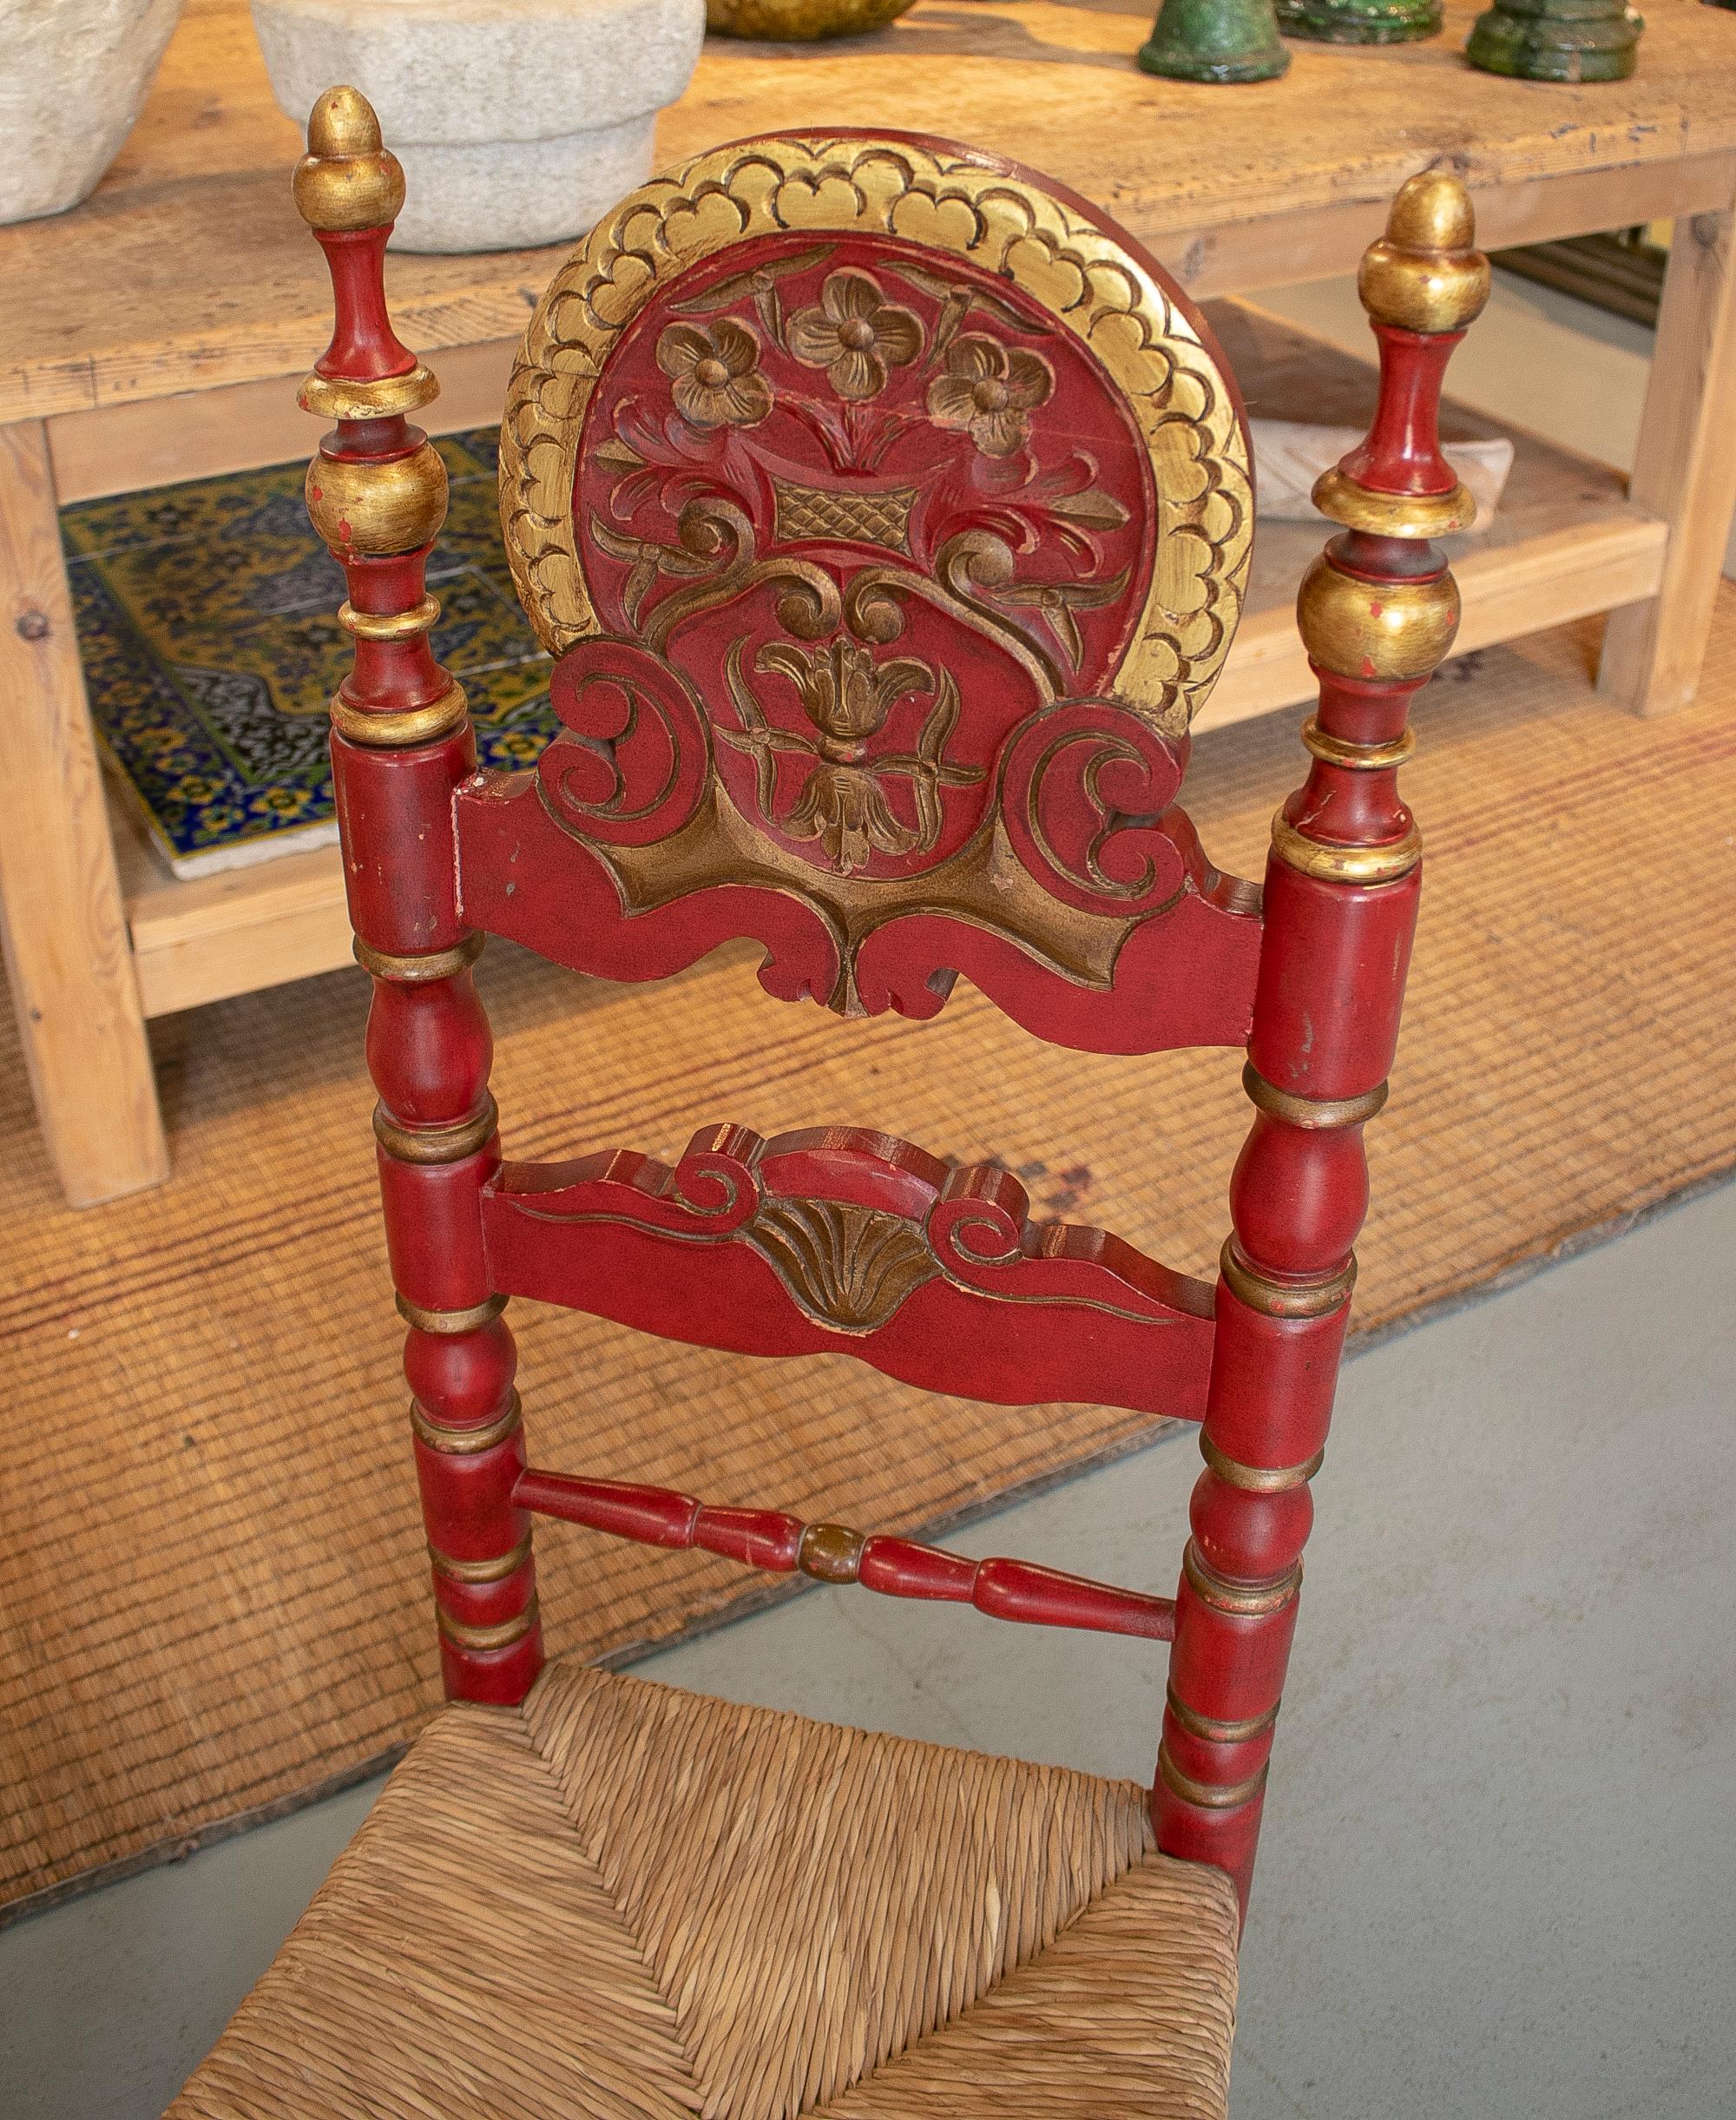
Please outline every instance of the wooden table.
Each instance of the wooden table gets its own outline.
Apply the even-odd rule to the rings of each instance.
[[[927,0],[880,36],[815,49],[710,43],[687,96],[664,117],[659,146],[669,161],[726,139],[789,124],[891,124],[948,135],[1023,157],[1108,207],[1202,298],[1351,270],[1404,176],[1437,160],[1457,168],[1473,190],[1488,248],[1674,216],[1677,227],[1633,481],[1525,438],[1498,533],[1461,550],[1465,649],[1608,609],[1601,685],[1641,714],[1669,709],[1692,697],[1707,633],[1736,477],[1731,247],[1736,194],[1736,16],[1687,0],[1653,0],[1634,80],[1581,89],[1512,82],[1470,71],[1457,56],[1472,10],[1450,0],[1444,35],[1427,44],[1358,52],[1299,43],[1283,81],[1225,90],[1159,82],[1132,69],[1152,8],[1129,0]],[[299,141],[274,107],[240,0],[191,0],[141,122],[98,194],[72,214],[0,230],[0,686],[10,797],[0,845],[0,926],[41,1123],[69,1200],[93,1203],[161,1180],[168,1167],[145,1030],[146,1018],[336,966],[350,938],[335,848],[177,882],[106,800],[85,699],[55,516],[58,503],[297,457],[313,439],[293,388],[325,340],[328,297],[319,255],[291,208],[286,177]],[[392,259],[389,277],[398,331],[442,375],[439,431],[496,418],[511,350],[557,253]],[[1207,716],[1211,726],[1302,698],[1309,689],[1289,602],[1315,530],[1266,532],[1247,619]],[[1273,374],[1294,382],[1313,357],[1272,339]],[[1341,397],[1345,377],[1322,355],[1319,388]]]

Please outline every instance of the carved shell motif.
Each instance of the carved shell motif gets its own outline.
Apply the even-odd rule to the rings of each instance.
[[[819,1321],[844,1333],[869,1333],[884,1325],[911,1293],[940,1271],[922,1234],[908,1221],[888,1212],[830,1202],[773,1198],[760,1208],[746,1234],[773,1265],[799,1306]]]

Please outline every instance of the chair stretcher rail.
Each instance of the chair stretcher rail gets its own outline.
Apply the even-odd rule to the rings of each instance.
[[[883,1595],[968,1603],[991,1617],[1023,1623],[1069,1627],[1161,1641],[1174,1636],[1174,1602],[1003,1557],[979,1561],[899,1537],[865,1533],[829,1523],[807,1524],[785,1512],[708,1506],[677,1490],[582,1478],[530,1468],[520,1476],[512,1496],[516,1506],[618,1537],[668,1548],[699,1548],[770,1572],[802,1574],[829,1583],[858,1583]]]

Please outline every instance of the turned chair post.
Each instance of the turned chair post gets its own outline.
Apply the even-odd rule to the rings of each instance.
[[[516,1703],[542,1665],[529,1516],[512,1498],[523,1464],[512,1337],[488,1280],[480,1217],[481,1188],[499,1166],[489,1026],[469,969],[484,938],[464,922],[457,903],[451,796],[477,766],[464,691],[434,658],[428,638],[440,607],[424,588],[425,561],[446,512],[447,476],[438,452],[405,416],[433,399],[438,385],[391,331],[382,278],[385,247],[404,192],[403,174],[365,102],[352,89],[335,89],[319,99],[295,179],[295,201],[329,260],[336,311],[334,338],[300,392],[304,408],[335,419],[307,473],[309,517],[345,573],[349,595],[339,617],[355,641],[354,668],[332,703],[333,773],[356,954],[374,980],[366,1054],[379,1100],[373,1121],[390,1260],[407,1333],[404,1358],[447,1692],[452,1697]]]
[[[1362,1129],[1384,1103],[1421,884],[1421,836],[1397,790],[1397,769],[1413,748],[1408,707],[1451,646],[1459,596],[1436,537],[1469,525],[1475,506],[1439,451],[1437,408],[1446,359],[1487,299],[1489,279],[1464,189],[1448,172],[1411,178],[1395,201],[1385,237],[1364,255],[1358,286],[1381,351],[1380,401],[1368,439],[1316,485],[1316,504],[1345,528],[1304,577],[1298,620],[1321,692],[1304,735],[1311,771],[1275,817],[1265,887],[1265,932],[1245,1085],[1256,1112],[1230,1185],[1233,1229],[1221,1254],[1213,1362],[1200,1446],[1207,1464],[1192,1498],[1153,1809],[1161,1847],[1229,1870],[1246,1910],[1270,1750],[1299,1602],[1302,1551],[1312,1519],[1309,1484],[1323,1456],[1369,1192]]]

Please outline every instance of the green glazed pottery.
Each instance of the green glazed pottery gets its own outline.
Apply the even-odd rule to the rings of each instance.
[[[1484,71],[1537,81],[1573,83],[1618,80],[1633,74],[1643,20],[1621,0],[1498,0],[1476,19],[1465,49],[1469,63]]]
[[[1164,0],[1150,38],[1138,53],[1138,63],[1145,71],[1171,78],[1213,84],[1264,81],[1284,74],[1290,57],[1279,38],[1272,0]]]
[[[1443,14],[1441,0],[1278,0],[1277,21],[1284,35],[1317,41],[1350,44],[1384,44],[1412,41],[1434,35],[1441,27]]]

